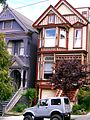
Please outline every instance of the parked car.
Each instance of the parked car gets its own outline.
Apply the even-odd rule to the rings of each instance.
[[[40,99],[37,104],[36,106],[25,109],[24,114],[23,112],[24,119],[22,120],[43,120],[45,118],[50,118],[50,120],[63,120],[67,119],[65,120],[70,120],[71,111],[70,102],[69,98],[67,97],[51,97],[53,98]]]

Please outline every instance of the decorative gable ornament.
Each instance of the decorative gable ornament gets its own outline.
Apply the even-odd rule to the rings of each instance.
[[[19,65],[15,60],[12,65],[13,66],[19,66]]]

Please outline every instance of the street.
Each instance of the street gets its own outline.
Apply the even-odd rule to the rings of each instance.
[[[90,113],[86,115],[73,115],[71,116],[71,120],[90,120]],[[23,120],[23,116],[8,116],[6,117],[0,117],[0,120]],[[46,119],[43,120],[50,120],[48,119],[44,118]]]

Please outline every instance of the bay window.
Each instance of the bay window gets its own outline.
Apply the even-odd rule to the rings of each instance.
[[[56,34],[56,28],[52,28],[48,29],[45,29],[45,47],[55,47]]]
[[[81,29],[75,29],[75,33],[74,37],[75,35],[74,40],[74,48],[81,48]]]

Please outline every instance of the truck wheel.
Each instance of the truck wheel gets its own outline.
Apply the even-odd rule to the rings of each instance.
[[[61,116],[57,114],[55,114],[51,116],[50,120],[62,120]]]
[[[22,120],[33,120],[32,116],[28,115],[24,116],[24,119]]]

